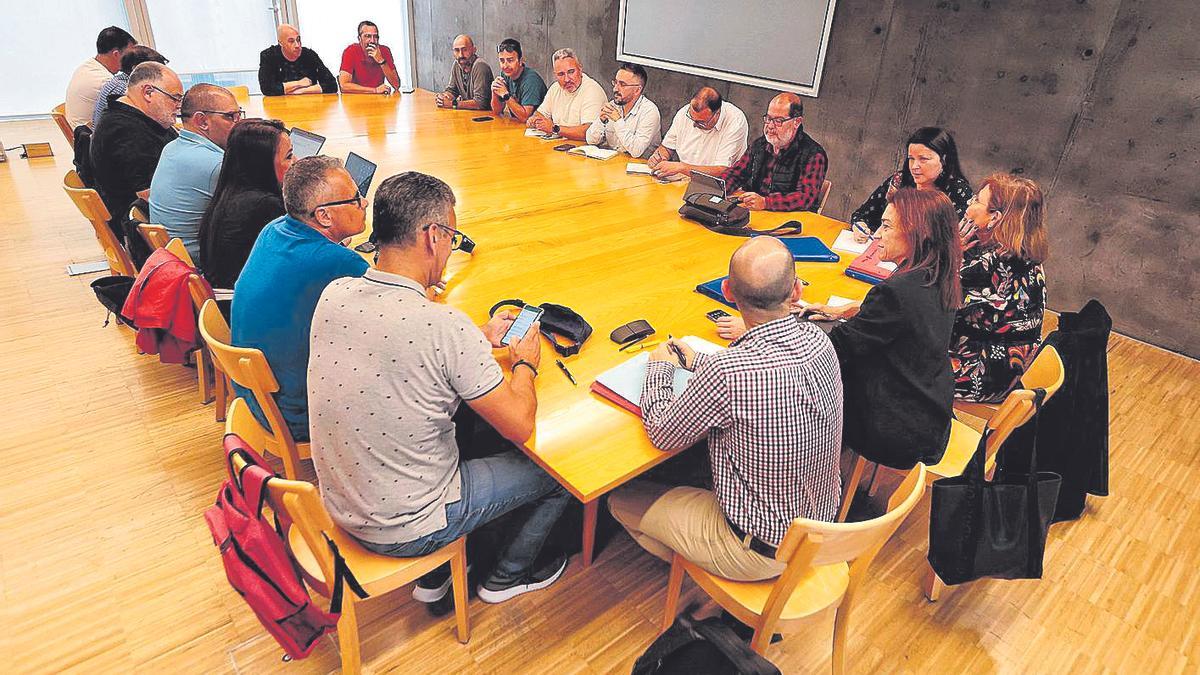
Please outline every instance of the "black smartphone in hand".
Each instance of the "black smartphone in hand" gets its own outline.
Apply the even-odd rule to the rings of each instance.
[[[711,321],[716,322],[722,318],[731,316],[729,313],[721,309],[716,309],[706,313],[706,317]]]

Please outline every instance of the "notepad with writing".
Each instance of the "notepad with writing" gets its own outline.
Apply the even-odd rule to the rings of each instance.
[[[591,390],[602,397],[637,415],[641,416],[640,401],[649,360],[649,353],[643,352],[600,374],[591,386]],[[720,351],[723,347],[694,336],[686,336],[681,339],[698,353],[710,354]],[[683,368],[676,367],[674,371],[673,388],[677,396],[682,393],[693,373]]]
[[[861,243],[856,242],[852,231],[848,230],[843,230],[838,235],[834,243],[832,248],[856,254],[857,255],[865,252],[870,242],[869,241]]]
[[[568,151],[568,154],[585,156],[593,159],[602,160],[607,160],[612,158],[619,154],[617,150],[601,148],[593,145],[584,145],[582,146],[577,146]]]

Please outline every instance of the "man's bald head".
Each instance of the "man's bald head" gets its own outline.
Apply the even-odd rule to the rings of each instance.
[[[464,70],[472,66],[476,55],[476,49],[472,39],[467,34],[460,34],[455,39],[452,46],[453,54],[456,61]]]
[[[277,39],[283,55],[289,61],[295,61],[300,58],[302,51],[302,47],[300,33],[294,26],[286,24],[281,24],[277,29]]]
[[[281,46],[288,38],[298,36],[300,32],[294,26],[287,24],[280,24],[277,29],[277,38]]]
[[[466,47],[474,47],[474,43],[471,37],[465,34],[461,34],[456,36],[453,42],[453,48]]]
[[[773,108],[782,109],[785,105],[787,110],[786,117],[803,117],[803,100],[799,95],[791,92],[783,92],[773,98],[770,105]]]
[[[227,89],[217,85],[206,83],[198,83],[189,88],[183,98],[181,105],[181,114],[185,120],[197,112],[206,111],[228,111],[237,109],[237,101],[233,94]]]
[[[763,311],[775,311],[786,308],[790,302],[793,290],[797,281],[794,260],[786,246],[775,237],[759,236],[750,239],[737,249],[731,258],[729,269],[729,291],[739,308]]]
[[[691,100],[691,107],[694,112],[699,113],[704,110],[708,110],[714,113],[720,110],[723,100],[719,92],[713,88],[708,86],[703,86],[695,95]]]

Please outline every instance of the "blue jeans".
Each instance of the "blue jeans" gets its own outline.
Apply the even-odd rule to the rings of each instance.
[[[511,536],[491,575],[492,579],[503,582],[517,579],[531,569],[548,535],[570,500],[570,495],[549,475],[519,451],[509,451],[497,455],[464,461],[460,465],[461,499],[445,506],[447,524],[443,529],[408,542],[393,544],[376,544],[361,542],[366,548],[380,554],[396,557],[415,557],[429,554],[489,522],[519,507],[531,503],[535,505],[528,517]]]

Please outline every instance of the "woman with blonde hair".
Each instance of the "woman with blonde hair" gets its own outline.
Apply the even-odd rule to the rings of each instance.
[[[1033,180],[998,172],[983,180],[978,191],[970,201],[960,228],[963,244],[962,287],[965,297],[956,317],[950,351],[956,396],[972,401],[999,402],[1025,370],[1040,340],[1046,297],[1045,278],[1042,265],[1048,254],[1042,191]]]

